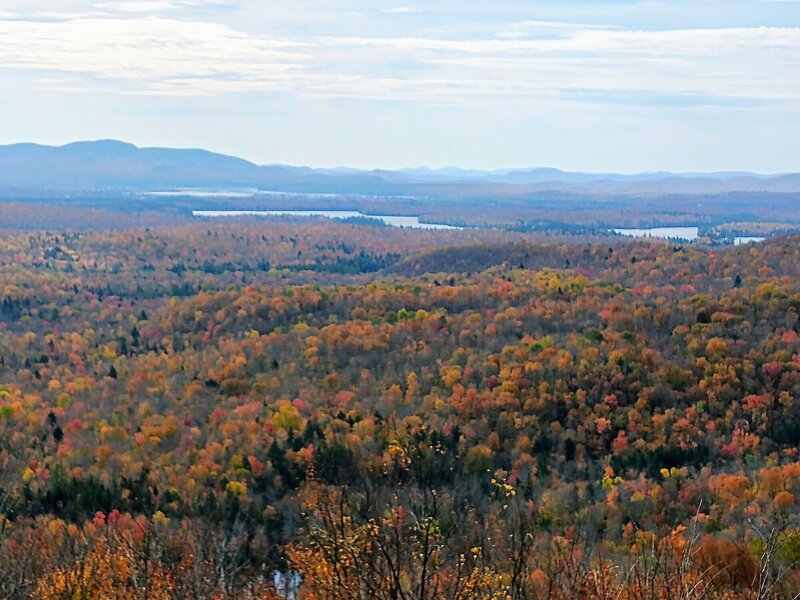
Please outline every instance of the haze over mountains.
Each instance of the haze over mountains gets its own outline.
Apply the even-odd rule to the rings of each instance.
[[[189,188],[249,188],[264,191],[382,195],[464,196],[493,194],[506,195],[547,191],[560,191],[587,194],[698,194],[733,192],[800,192],[800,174],[765,175],[739,172],[678,174],[663,172],[628,175],[566,172],[550,168],[514,169],[498,171],[467,170],[455,168],[359,171],[355,169],[316,169],[278,165],[261,166],[239,158],[196,149],[140,148],[128,143],[111,140],[77,142],[58,147],[33,144],[0,145],[0,189],[55,191],[147,191]]]

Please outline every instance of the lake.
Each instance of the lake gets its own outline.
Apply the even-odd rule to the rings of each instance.
[[[699,236],[699,227],[657,227],[659,228],[641,229],[625,229],[615,228],[610,231],[625,236],[632,237],[647,238],[670,239],[677,239],[689,241],[695,241]]]
[[[438,224],[421,222],[419,217],[413,216],[368,215],[358,211],[332,210],[303,210],[293,211],[271,210],[196,210],[191,213],[196,217],[212,218],[250,216],[289,216],[312,217],[323,217],[333,219],[366,218],[378,220],[390,226],[403,228],[439,230],[458,230],[464,228]]]
[[[228,199],[243,198],[250,198],[255,195],[255,191],[209,191],[190,189],[192,190],[163,191],[147,192],[143,195],[149,196],[162,197],[185,197],[208,198],[224,198]]]
[[[753,243],[757,243],[765,241],[766,237],[746,236],[744,237],[736,237],[734,240],[734,245],[738,246],[739,245],[743,245]]]

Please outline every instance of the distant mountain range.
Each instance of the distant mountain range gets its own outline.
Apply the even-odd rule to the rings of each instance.
[[[353,169],[316,169],[278,165],[263,166],[238,158],[196,149],[140,148],[128,143],[111,140],[73,143],[58,147],[30,144],[0,145],[0,189],[71,192],[140,191],[173,190],[189,188],[220,189],[242,188],[266,191],[400,196],[409,195],[460,197],[495,195],[499,196],[551,191],[585,194],[712,194],[736,191],[749,192],[800,192],[800,174],[764,175],[743,172],[678,174],[661,172],[632,175],[579,173],[543,168],[486,171],[451,168],[360,171]]]

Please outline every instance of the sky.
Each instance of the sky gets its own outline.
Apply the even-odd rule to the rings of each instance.
[[[23,142],[61,144],[77,140],[114,138],[144,146],[199,147],[243,157],[258,163],[376,168],[461,166],[467,168],[551,167],[592,172],[693,171],[743,170],[770,173],[800,171],[800,0],[589,0],[395,0],[0,0],[0,144]]]

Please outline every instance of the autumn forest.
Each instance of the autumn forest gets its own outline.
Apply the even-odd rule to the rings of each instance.
[[[106,228],[99,213],[85,213],[77,221],[95,220],[97,227],[6,228],[0,236],[0,595],[9,599],[302,599],[313,600],[624,599],[791,599],[800,595],[800,237],[777,236],[761,244],[724,248],[660,241],[492,230],[418,231],[301,219],[161,222],[154,218]]]

